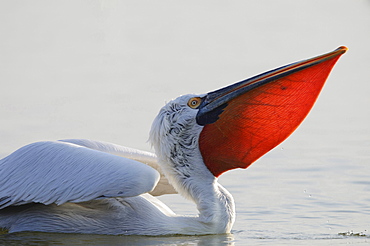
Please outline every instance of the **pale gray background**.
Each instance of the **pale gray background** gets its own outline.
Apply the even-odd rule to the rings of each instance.
[[[21,146],[34,141],[70,138],[86,138],[110,142],[151,151],[147,139],[152,120],[165,102],[182,94],[207,92],[275,67],[330,51],[341,45],[349,46],[349,51],[338,62],[311,114],[297,131],[286,141],[245,171],[235,170],[224,175],[220,180],[236,197],[238,216],[231,240],[216,236],[212,239],[243,245],[251,240],[255,244],[284,244],[286,239],[296,239],[293,244],[325,244],[335,239],[342,243],[363,243],[369,238],[357,237],[341,238],[338,233],[350,230],[358,232],[370,229],[369,223],[370,185],[369,178],[370,116],[370,1],[319,0],[303,1],[292,0],[274,1],[177,1],[173,0],[143,1],[57,1],[43,0],[28,1],[0,0],[0,156],[4,156]],[[171,197],[163,199],[179,213],[195,213],[194,207],[181,200]],[[200,244],[213,241],[208,239],[191,238],[164,239],[164,244],[183,243]],[[46,241],[60,240],[57,236],[50,236]],[[141,238],[140,243],[159,242]],[[307,201],[316,195],[322,198],[317,201]],[[124,239],[115,237],[107,239],[117,242]],[[98,236],[92,240],[99,242]]]

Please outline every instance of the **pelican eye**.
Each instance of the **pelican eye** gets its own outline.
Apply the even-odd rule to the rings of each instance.
[[[191,108],[195,109],[199,107],[202,101],[203,100],[199,97],[193,97],[195,98],[191,98],[188,102],[188,106]]]

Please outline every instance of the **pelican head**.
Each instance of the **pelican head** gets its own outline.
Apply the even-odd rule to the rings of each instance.
[[[217,177],[224,172],[236,168],[246,168],[257,159],[287,138],[298,126],[309,112],[317,98],[331,70],[338,59],[348,49],[342,46],[335,50],[326,54],[284,66],[208,93],[199,95],[185,95],[171,101],[162,108],[153,123],[150,135],[150,140],[159,158],[159,161],[170,180],[174,177],[182,180],[199,176],[205,177],[209,175]]]
[[[162,169],[166,176],[174,186],[176,190],[184,196],[193,200],[190,192],[192,189],[187,189],[188,184],[193,184],[192,180],[204,179],[204,175],[212,179],[212,175],[203,163],[201,154],[199,150],[199,137],[202,130],[203,126],[197,123],[197,116],[199,112],[199,105],[202,101],[205,95],[199,95],[189,94],[178,97],[166,104],[160,111],[153,122],[150,134],[150,141],[154,148],[159,160]]]

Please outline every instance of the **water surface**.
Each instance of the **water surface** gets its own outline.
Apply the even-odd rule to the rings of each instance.
[[[369,63],[370,51],[370,5],[369,1],[240,1],[227,2],[211,1],[43,1],[0,1],[0,14],[0,156],[4,156],[22,145],[35,141],[71,138],[86,138],[110,142],[151,151],[147,141],[150,124],[161,106],[170,99],[186,93],[204,93],[278,66],[330,51],[341,45],[349,46],[349,51],[340,59],[310,115],[295,133],[286,141],[260,159],[246,170],[233,170],[221,176],[220,181],[233,195],[236,201],[237,218],[231,234],[188,237],[156,237],[85,235],[40,233],[20,233],[0,235],[1,244],[20,243],[58,245],[211,245],[324,245],[367,244],[370,239],[370,164],[370,96]],[[196,214],[195,205],[175,195],[160,197],[176,212],[182,214]]]

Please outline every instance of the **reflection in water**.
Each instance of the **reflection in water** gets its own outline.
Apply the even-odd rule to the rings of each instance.
[[[212,245],[234,245],[234,239],[232,234],[231,234],[196,236],[177,236],[161,237],[139,236],[121,236],[99,235],[68,234],[48,233],[15,233],[3,235],[0,236],[0,242],[4,244],[18,244],[27,242],[27,245],[38,245],[42,244],[53,245],[193,245],[198,246],[205,245],[203,246]]]
[[[337,234],[342,236],[357,237],[367,237],[369,236],[364,233],[365,232],[360,232],[346,231],[348,232],[339,233]]]
[[[0,8],[1,50],[0,95],[0,155],[4,156],[23,144],[39,140],[69,138],[90,138],[150,150],[145,143],[151,121],[164,101],[182,93],[207,91],[258,72],[341,45],[347,45],[351,50],[334,71],[314,109],[301,127],[282,145],[259,160],[246,171],[233,171],[220,177],[220,183],[231,192],[236,200],[237,219],[231,235],[155,237],[30,233],[0,234],[0,244],[57,245],[234,245],[323,245],[366,244],[369,239],[370,203],[369,162],[370,137],[369,84],[369,29],[370,17],[368,1],[321,1],[319,5],[309,2],[291,0],[282,5],[280,1],[234,1],[230,4],[200,1],[196,5],[186,1],[164,1],[160,3],[153,1],[91,1],[87,2],[49,1],[2,1]],[[194,205],[172,196],[160,198],[179,214],[195,214]]]

